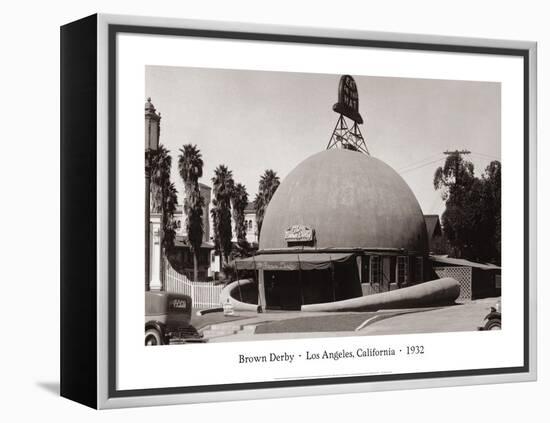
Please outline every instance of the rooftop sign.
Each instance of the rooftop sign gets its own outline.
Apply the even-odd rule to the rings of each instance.
[[[359,104],[357,87],[353,78],[349,75],[343,75],[340,80],[338,92],[338,102],[333,107],[334,111],[347,117],[357,123],[362,125],[363,120],[359,112]]]

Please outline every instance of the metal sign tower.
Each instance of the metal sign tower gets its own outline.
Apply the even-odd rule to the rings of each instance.
[[[363,124],[363,120],[359,112],[359,104],[357,88],[355,81],[350,75],[343,75],[340,80],[338,92],[338,102],[334,104],[333,110],[340,115],[326,149],[337,148],[342,148],[361,152],[365,154],[370,155],[365,141],[359,128],[359,124]],[[347,119],[352,120],[352,125],[348,125]]]

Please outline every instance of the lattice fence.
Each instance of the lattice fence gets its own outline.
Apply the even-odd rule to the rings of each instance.
[[[364,296],[369,295],[376,294],[382,292],[383,292],[380,287],[380,284],[376,284],[364,283],[362,285],[362,292]]]
[[[433,269],[440,278],[449,277],[454,279],[458,281],[460,285],[460,291],[459,300],[472,300],[472,267],[458,267],[448,266],[446,267],[434,267]]]
[[[391,283],[389,289],[387,284],[373,283],[374,284],[368,283],[363,283],[362,285],[361,283],[362,289],[362,293],[364,296],[386,292],[388,292],[388,290],[394,290],[399,289],[398,285],[395,283]]]

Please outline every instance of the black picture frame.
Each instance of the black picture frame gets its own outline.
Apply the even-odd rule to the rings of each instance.
[[[388,389],[392,382],[411,382],[418,386],[439,386],[468,383],[491,382],[491,376],[500,376],[502,381],[531,380],[536,377],[535,344],[535,278],[534,270],[536,217],[533,205],[536,183],[533,170],[536,145],[535,121],[536,117],[536,43],[416,36],[397,34],[331,32],[317,29],[286,28],[254,26],[244,27],[228,24],[100,15],[93,15],[61,27],[61,360],[61,395],[94,408],[216,400],[215,394],[225,393],[218,399],[265,397],[362,390],[379,383],[374,389]],[[148,389],[118,390],[116,386],[116,255],[116,183],[117,125],[116,112],[117,34],[141,34],[176,37],[194,37],[264,42],[312,44],[389,49],[513,56],[523,60],[524,82],[523,108],[524,112],[523,146],[524,160],[524,252],[524,366],[419,373],[355,376],[193,386],[174,386]],[[100,303],[98,260],[98,218],[98,165],[98,146],[100,118],[97,111],[107,108],[108,165],[108,229],[105,235],[108,240],[107,305]],[[99,93],[101,89],[98,70],[105,69],[108,83],[106,103],[101,106]],[[102,323],[108,326],[107,345],[102,344]],[[102,54],[108,59],[102,64]]]

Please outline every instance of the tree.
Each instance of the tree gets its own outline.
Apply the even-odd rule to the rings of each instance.
[[[203,215],[204,199],[201,194],[198,181],[203,173],[203,164],[202,155],[196,145],[186,144],[180,150],[180,154],[178,160],[178,167],[180,175],[184,183],[185,196],[184,205],[184,210],[186,217],[185,223],[189,246],[193,256],[194,272],[194,281],[198,280],[198,258],[203,238],[204,231],[203,226]]]
[[[467,221],[466,213],[469,209],[467,196],[470,191],[475,180],[473,164],[463,159],[462,155],[458,152],[449,155],[446,160],[444,166],[437,168],[434,177],[434,188],[441,191],[442,198],[445,202],[446,208],[442,216],[442,223],[444,234],[448,241],[450,246],[450,256],[461,257],[469,255],[468,250],[471,243],[471,234],[472,222]]]
[[[211,216],[212,220],[213,235],[214,247],[214,251],[217,256],[221,254],[220,240],[219,233],[218,228],[219,230],[219,223],[217,203],[215,197],[212,201],[212,207],[210,211]]]
[[[223,164],[217,167],[214,172],[214,177],[212,178],[215,214],[216,214],[215,224],[217,226],[214,230],[217,235],[219,240],[220,250],[227,264],[229,255],[231,251],[232,244],[231,211],[231,200],[234,188],[234,182],[232,172]]]
[[[233,218],[235,226],[235,230],[238,244],[240,248],[247,249],[248,245],[246,237],[247,228],[245,222],[245,210],[248,203],[248,194],[245,186],[238,182],[234,187],[231,200],[233,211]]]
[[[458,152],[449,154],[443,167],[437,167],[434,177],[434,189],[442,191],[442,196],[443,200],[447,200],[452,195],[461,195],[464,191],[468,189],[475,179],[474,174],[474,167],[472,163],[463,159],[462,155]]]
[[[500,228],[496,223],[500,218],[500,162],[493,162],[488,166],[482,178],[474,177],[474,167],[472,163],[463,159],[459,152],[448,156],[444,166],[437,169],[434,176],[434,189],[442,191],[442,197],[445,201],[445,210],[442,216],[442,222],[443,230],[451,248],[450,255],[461,258],[465,258],[478,261],[489,261],[500,263]]]
[[[161,213],[162,211],[164,189],[166,185],[170,183],[171,165],[171,157],[168,151],[161,143],[156,151],[148,150],[150,162],[151,188],[151,211],[154,213]]]
[[[501,163],[498,161],[492,161],[486,168],[482,178],[484,190],[484,195],[485,207],[487,211],[484,224],[488,232],[487,236],[492,237],[493,241],[488,247],[493,247],[488,249],[485,253],[491,259],[489,260],[499,265],[501,264]]]
[[[163,242],[165,250],[169,250],[174,247],[174,243],[176,231],[176,222],[173,217],[178,205],[177,192],[174,183],[165,184],[163,198]]]
[[[204,233],[203,212],[205,201],[199,190],[191,190],[186,196],[184,203],[184,210],[186,214],[186,228],[187,236],[191,251],[193,254],[193,264],[194,270],[193,277],[196,282],[198,279],[198,261]]]
[[[263,219],[269,203],[280,184],[280,180],[275,171],[268,168],[260,178],[258,192],[255,197],[254,204],[256,211],[256,219],[258,231],[258,238],[260,237],[261,229],[263,223]]]
[[[173,217],[178,202],[177,197],[177,191],[174,185],[171,181],[171,171],[172,159],[169,152],[161,143],[156,152],[149,151],[149,157],[151,165],[151,210],[155,213],[162,214],[163,231],[162,240],[162,246],[163,250],[169,249],[173,247],[175,235],[175,223]]]

